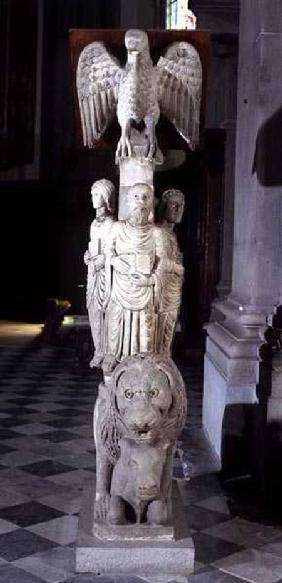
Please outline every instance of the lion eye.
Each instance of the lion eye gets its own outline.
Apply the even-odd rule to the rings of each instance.
[[[151,398],[154,398],[158,396],[159,392],[160,391],[156,388],[152,388],[151,390],[150,388],[149,394]]]
[[[133,394],[134,394],[132,390],[128,389],[127,389],[124,394],[126,395],[124,396],[128,399],[132,399],[133,398]]]

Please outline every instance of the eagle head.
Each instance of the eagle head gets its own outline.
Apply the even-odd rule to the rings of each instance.
[[[144,31],[136,29],[131,29],[126,32],[125,37],[125,45],[128,51],[128,55],[137,55],[145,52],[149,52],[149,43],[147,34]]]

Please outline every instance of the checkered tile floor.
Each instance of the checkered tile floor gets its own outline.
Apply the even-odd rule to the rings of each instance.
[[[0,385],[0,583],[91,583],[112,583],[113,579],[74,574],[74,547],[83,481],[95,471],[95,458],[91,431],[93,403],[95,399],[100,375],[87,368],[77,369],[74,352],[70,348],[56,347],[41,348],[35,339],[32,343],[7,343],[1,340]],[[201,427],[201,405],[202,377],[200,367],[190,365],[181,368],[187,385],[190,406],[188,420],[179,445],[175,468],[175,476],[178,480],[185,505],[186,519],[192,531],[196,549],[196,571],[189,579],[190,583],[235,583],[243,580],[258,583],[282,583],[282,529],[259,507],[247,482],[224,490],[215,469],[215,461],[207,447]],[[115,581],[124,583],[130,579],[116,577]]]

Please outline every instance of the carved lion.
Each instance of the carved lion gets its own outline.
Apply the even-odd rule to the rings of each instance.
[[[110,461],[115,464],[119,456],[119,442],[121,438],[126,437],[140,443],[156,443],[159,438],[173,445],[185,422],[187,405],[185,387],[181,375],[173,361],[166,356],[157,354],[141,354],[141,355],[126,357],[116,368],[112,378],[110,399],[106,414],[100,426],[102,442]]]

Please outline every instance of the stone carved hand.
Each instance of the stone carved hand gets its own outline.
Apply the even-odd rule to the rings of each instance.
[[[102,494],[98,494],[98,495],[95,501],[94,516],[95,520],[103,522],[106,522],[108,513],[109,512],[110,502],[110,495],[106,492]]]
[[[184,274],[184,268],[182,264],[178,263],[176,263],[175,266],[175,271],[176,275],[181,276]]]
[[[89,250],[86,250],[85,254],[84,252],[84,261],[85,265],[89,266],[88,265],[90,264],[91,260],[91,256]]]
[[[93,258],[93,263],[94,271],[96,271],[96,272],[103,268],[105,264],[105,258],[104,254],[101,254]]]
[[[168,273],[173,273],[180,277],[182,276],[184,272],[184,268],[182,264],[177,262],[173,260],[162,258],[159,263],[158,268],[158,272],[161,278],[163,274]]]
[[[93,274],[103,268],[105,264],[105,258],[104,254],[93,256],[90,254],[89,250],[87,250],[84,255],[84,262],[86,265],[91,267],[91,270]]]
[[[154,280],[150,275],[150,277],[142,275],[142,274],[135,273],[130,275],[130,281],[133,285],[141,287],[146,287],[153,286],[154,284]]]

